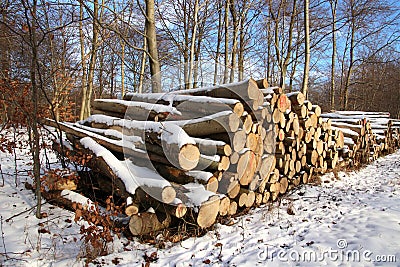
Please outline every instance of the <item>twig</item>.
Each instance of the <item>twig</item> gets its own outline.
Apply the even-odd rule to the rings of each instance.
[[[16,137],[16,128],[14,123],[13,125],[13,134],[14,144],[13,148],[14,160],[14,168],[15,178],[15,186],[18,187],[18,183],[17,179],[18,175],[17,158],[16,149],[17,142]]]
[[[12,216],[5,220],[7,222],[8,222],[12,219],[21,215],[32,210],[37,207],[37,204],[32,207],[19,213]],[[41,205],[47,204],[48,202],[49,201],[44,201],[46,202],[41,203]]]
[[[1,164],[0,162],[0,172],[2,179],[2,183],[1,187],[3,187],[5,184],[4,173],[3,175]]]
[[[5,242],[4,239],[3,224],[3,216],[0,216],[1,226],[1,231],[2,241],[4,249],[4,253],[7,260],[8,258]]]

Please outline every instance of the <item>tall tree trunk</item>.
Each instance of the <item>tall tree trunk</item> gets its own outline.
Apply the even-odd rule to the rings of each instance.
[[[336,16],[337,4],[337,0],[330,0],[331,9],[332,15],[332,46],[331,67],[331,87],[330,98],[331,96],[330,102],[331,110],[335,110],[335,72],[336,52]]]
[[[302,87],[302,92],[307,99],[308,97],[308,82],[309,78],[310,60],[310,42],[309,11],[309,0],[304,0],[304,24],[305,44],[305,54],[304,71]]]
[[[7,7],[5,2],[1,8],[1,18],[2,22],[0,24],[0,79],[8,79],[11,66],[10,57],[10,46],[11,38],[9,30],[7,26],[5,25],[9,25],[8,16],[8,12],[10,12],[10,10],[8,10],[8,5]]]
[[[266,66],[267,68],[266,73],[267,71],[266,75],[268,82],[272,83],[273,81],[272,77],[271,58],[272,60],[271,51],[272,42],[271,29],[271,21],[269,17],[267,19],[267,28],[266,26],[267,32],[267,59]]]
[[[286,52],[285,57],[278,46],[280,46],[279,41],[279,18],[281,14],[281,5],[277,15],[277,16],[273,15],[272,9],[270,13],[274,20],[275,24],[274,29],[274,43],[276,54],[277,59],[277,63],[280,69],[280,81],[279,85],[283,90],[285,89],[286,81],[287,69],[290,62],[291,55],[293,47],[292,48],[293,38],[293,32],[295,23],[295,19],[297,15],[297,0],[294,0],[292,4],[292,10],[291,15],[288,32],[288,36]],[[270,6],[272,6],[271,0],[270,1]],[[282,47],[283,50],[283,44]]]
[[[143,52],[141,61],[141,65],[139,77],[138,93],[142,93],[143,91],[143,85],[145,72],[147,53],[147,39],[148,38],[144,37],[143,42]],[[146,37],[146,30],[144,33]]]
[[[224,84],[228,82],[229,54],[229,14],[230,4],[230,0],[226,0],[225,6],[225,10],[224,19],[225,28],[224,33],[225,31],[224,46],[224,52],[225,56],[224,61],[224,73],[223,82]]]
[[[90,116],[90,106],[94,85],[94,79],[95,69],[97,57],[98,42],[99,28],[98,22],[100,18],[99,17],[99,4],[98,0],[95,0],[93,4],[93,24],[91,46],[89,66],[88,67],[87,88],[86,92],[86,96],[81,105],[85,107],[84,111],[83,118],[84,119]]]
[[[24,1],[24,5],[25,9],[30,9],[31,13],[31,17],[29,29],[30,37],[30,43],[32,56],[31,61],[30,71],[30,75],[32,91],[33,113],[30,119],[31,125],[32,135],[33,133],[31,147],[33,158],[33,172],[36,186],[35,189],[35,193],[37,198],[37,202],[36,217],[41,218],[41,197],[40,164],[40,159],[39,155],[40,151],[40,139],[38,127],[38,103],[39,99],[38,92],[38,86],[36,78],[37,74],[38,60],[38,51],[37,32],[36,34],[37,26],[37,0],[33,0],[31,9],[29,8],[29,4]],[[28,23],[29,25],[29,17],[26,17]]]
[[[152,93],[158,93],[162,92],[161,83],[161,68],[158,54],[157,39],[155,21],[155,5],[154,0],[146,0],[146,17],[145,21],[146,35],[148,47],[150,66],[150,70],[152,78]]]
[[[196,45],[194,58],[195,62],[193,72],[193,88],[197,88],[198,86],[199,72],[201,69],[200,65],[201,47],[202,42],[204,33],[205,21],[205,19],[204,19],[201,25],[201,27],[199,27],[199,31]]]
[[[105,46],[103,45],[100,50],[98,57],[99,58],[98,79],[98,98],[102,98],[104,91],[104,87],[103,74],[105,66],[104,67],[105,50]],[[111,95],[111,99],[113,97],[112,93]]]
[[[80,5],[80,10],[79,31],[80,47],[81,53],[81,64],[82,70],[81,83],[82,97],[80,115],[80,120],[83,120],[85,116],[86,105],[87,99],[87,68],[86,64],[85,45],[85,40],[84,42],[85,37],[84,35],[83,28],[84,10],[83,3],[81,0]]]
[[[350,54],[348,72],[347,70],[347,75],[344,88],[343,101],[343,110],[347,110],[348,106],[348,98],[350,83],[354,65],[354,59],[355,39],[355,34],[356,28],[355,21],[355,17],[353,5],[353,1],[350,2],[352,2],[351,7],[351,28],[350,26],[351,35],[349,52]]]
[[[238,62],[238,81],[240,81],[244,80],[244,59],[246,44],[246,30],[247,32],[246,26],[246,22],[248,10],[247,6],[246,8],[247,1],[243,1],[243,8],[241,12],[240,11],[241,16],[240,14],[239,32],[240,30],[239,37],[239,41]]]
[[[190,59],[189,50],[189,34],[190,28],[189,17],[189,12],[190,8],[188,8],[187,4],[187,0],[183,1],[183,6],[182,10],[183,14],[183,23],[184,35],[183,56],[183,63],[184,83],[184,88],[187,89],[189,88],[190,79],[189,74],[189,63]]]
[[[293,90],[293,85],[295,76],[297,69],[298,61],[298,57],[300,46],[296,46],[295,52],[294,53],[292,57],[292,69],[290,73],[289,88],[289,92],[292,92]],[[298,35],[297,38],[297,43],[299,43],[300,37],[300,35]],[[299,27],[298,28],[299,30]]]
[[[237,48],[238,44],[239,26],[239,19],[237,13],[235,4],[235,0],[231,0],[230,9],[232,19],[233,29],[233,33],[231,57],[231,68],[229,81],[230,83],[234,82],[235,73],[236,69],[236,64]]]
[[[10,78],[10,72],[11,66],[10,57],[11,39],[8,27],[5,25],[9,25],[8,17],[9,9],[8,5],[4,3],[1,9],[0,35],[0,80],[4,79],[7,80]],[[6,122],[8,119],[7,110],[7,106],[5,101],[0,101],[2,103],[0,108],[0,112],[1,116],[0,119],[0,123]],[[0,91],[0,100],[5,100],[4,94]]]
[[[123,99],[125,95],[125,43],[122,39],[121,41],[121,99]]]
[[[52,99],[50,104],[49,102],[49,110],[53,111],[54,120],[59,121],[60,112],[59,108],[60,104],[61,91],[60,86],[61,85],[59,80],[58,80],[60,77],[59,72],[61,68],[59,68],[57,60],[57,57],[54,45],[53,39],[54,39],[52,35],[49,35],[48,38],[50,54],[50,65],[51,79],[53,91],[53,94]],[[47,9],[44,13],[46,24],[46,30],[50,32],[50,23],[48,15],[51,12]],[[64,77],[61,77],[61,81],[62,79]]]
[[[214,72],[213,85],[216,85],[217,83],[218,71],[219,66],[220,48],[220,44],[222,41],[222,36],[221,31],[222,33],[222,0],[219,0],[218,3],[218,22],[217,39],[217,43],[215,59]]]
[[[189,81],[188,88],[193,88],[192,75],[193,75],[194,61],[195,47],[196,37],[198,25],[198,19],[199,5],[199,1],[197,0],[195,0],[194,13],[193,15],[194,19],[194,24],[192,30],[191,42],[190,51],[190,61],[188,77]]]

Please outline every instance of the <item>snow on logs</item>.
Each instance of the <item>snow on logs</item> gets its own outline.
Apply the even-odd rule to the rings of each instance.
[[[359,124],[360,118],[364,119],[365,113],[345,113],[321,114],[321,108],[307,100],[301,92],[284,93],[280,87],[270,87],[265,79],[257,80],[249,79],[241,82],[211,87],[177,91],[161,94],[127,94],[123,100],[101,99],[93,101],[94,114],[87,119],[73,124],[49,121],[45,123],[63,130],[72,146],[60,141],[56,146],[72,149],[76,155],[89,155],[91,159],[84,164],[107,178],[100,187],[108,194],[117,195],[126,202],[125,214],[130,217],[129,228],[133,235],[144,235],[186,222],[205,228],[212,226],[219,216],[232,216],[249,208],[275,200],[281,195],[301,184],[308,183],[314,173],[323,173],[341,164],[347,164],[346,157],[350,155],[354,161],[362,159],[357,153],[363,150],[366,156],[382,147],[388,150],[398,146],[398,123],[389,120],[386,114],[370,114],[369,121]],[[110,192],[110,188],[115,188],[116,192]]]
[[[393,151],[399,147],[399,137],[400,121],[390,119],[390,114],[386,112],[345,111],[335,111],[337,112],[323,113],[321,116],[329,119],[333,129],[340,129],[345,138],[344,141],[346,148],[340,156],[351,162],[352,164],[367,163],[378,158],[382,154],[395,152]]]

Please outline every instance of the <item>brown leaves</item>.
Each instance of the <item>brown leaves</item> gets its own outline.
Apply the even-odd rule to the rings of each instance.
[[[148,256],[146,252],[144,256],[143,255],[145,262],[146,260],[146,263],[156,262],[158,259],[158,257],[157,252],[153,252],[149,255]]]
[[[94,206],[86,207],[79,203],[73,203],[71,208],[75,209],[75,223],[79,220],[84,220],[89,224],[82,225],[80,229],[80,233],[82,234],[82,238],[86,244],[88,250],[87,253],[94,253],[97,255],[107,255],[107,244],[113,241],[113,233],[117,234],[118,238],[122,229],[115,226],[111,218],[114,214],[122,212],[120,207],[115,205],[111,196],[106,199],[107,208],[105,210],[113,212],[104,212],[104,210],[101,210],[97,202],[94,203]]]

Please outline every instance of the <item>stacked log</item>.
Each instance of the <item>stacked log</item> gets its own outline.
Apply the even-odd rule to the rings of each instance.
[[[297,186],[302,183],[307,183],[312,176],[314,172],[324,173],[329,169],[335,169],[339,160],[339,150],[344,146],[344,137],[342,132],[331,128],[330,121],[321,119],[321,109],[318,105],[314,105],[309,101],[305,100],[304,95],[300,92],[296,92],[284,94],[281,88],[277,87],[271,87],[262,89],[266,101],[272,108],[272,119],[276,133],[276,147],[275,151],[276,165],[274,170],[267,185],[270,197],[274,200],[279,195]]]
[[[363,163],[367,163],[378,158],[378,157],[388,153],[392,153],[399,148],[399,137],[400,121],[390,119],[390,114],[385,112],[344,111],[337,111],[335,112],[321,114],[323,118],[329,118],[333,127],[342,131],[345,137],[345,143],[346,147],[341,152],[340,156],[344,158],[348,163],[358,165]]]
[[[129,228],[134,235],[143,235],[166,228],[178,223],[189,222],[203,228],[211,227],[219,216],[232,216],[252,207],[276,200],[279,196],[301,184],[307,183],[315,172],[323,173],[337,166],[341,156],[347,153],[355,156],[348,148],[351,142],[356,146],[361,139],[370,149],[377,147],[372,141],[379,142],[374,133],[379,127],[366,129],[355,123],[352,128],[340,128],[338,122],[321,114],[321,108],[306,100],[303,94],[299,92],[284,94],[280,87],[270,87],[265,79],[257,80],[249,79],[241,82],[205,88],[177,91],[164,94],[127,94],[123,100],[103,99],[95,100],[93,106],[94,114],[87,119],[76,123],[58,123],[46,120],[47,124],[59,128],[66,133],[67,140],[59,141],[53,146],[57,151],[68,150],[67,156],[79,164],[87,166],[100,174],[97,183],[103,191],[116,195],[126,203],[125,214],[130,217]],[[392,143],[398,142],[398,130],[394,131],[394,123],[390,122],[390,132],[385,132],[385,145],[387,150],[395,147]],[[358,152],[365,148],[361,145],[356,148]],[[82,155],[89,160],[81,161]],[[362,131],[367,133],[360,138]]]

